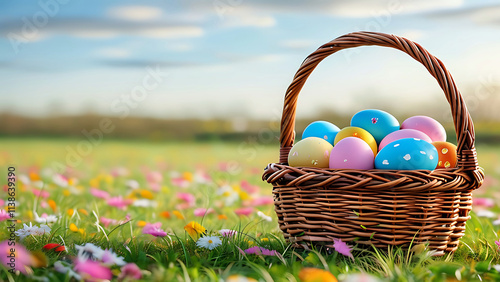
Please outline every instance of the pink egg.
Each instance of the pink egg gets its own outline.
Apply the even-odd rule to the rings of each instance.
[[[366,170],[374,168],[374,156],[373,152],[371,148],[366,142],[359,138],[355,137],[347,137],[337,142],[333,148],[330,155],[329,167],[333,169],[361,169]]]
[[[421,131],[413,129],[400,129],[402,130],[395,131],[389,134],[380,142],[379,147],[379,151],[388,144],[394,141],[405,138],[415,138],[419,139],[432,143],[432,142],[431,138]]]
[[[439,122],[434,119],[430,117],[424,116],[414,116],[405,120],[401,125],[401,129],[413,129],[418,130],[424,133],[431,138],[432,142],[441,141],[446,141],[446,132],[443,126]]]

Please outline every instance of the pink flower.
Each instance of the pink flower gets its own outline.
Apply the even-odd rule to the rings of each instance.
[[[112,197],[107,199],[107,201],[108,205],[112,206],[125,210],[127,206],[133,203],[133,200],[131,199],[123,199],[122,196],[117,196],[119,197]]]
[[[0,199],[0,207],[4,206],[5,203],[3,199]]]
[[[118,224],[123,224],[128,222],[132,219],[131,218],[130,214],[127,214],[124,219],[119,221]]]
[[[354,259],[352,254],[351,253],[351,247],[349,246],[344,242],[340,239],[336,239],[336,238],[332,240],[334,242],[333,246],[335,250],[336,251],[341,254],[345,256],[347,256],[353,259]]]
[[[243,208],[235,209],[234,211],[237,215],[242,216],[247,216],[251,214],[254,210],[253,207],[247,207]]]
[[[270,256],[277,256],[277,251],[273,250],[268,250],[268,249],[256,246],[255,246],[243,251],[247,254],[252,254]]]
[[[215,211],[211,208],[206,209],[204,208],[198,208],[194,210],[194,215],[198,217],[202,217],[206,215],[214,212]]]
[[[161,188],[161,184],[160,183],[156,183],[150,182],[148,184],[152,191],[157,192],[159,192]]]
[[[143,234],[148,234],[152,235],[156,237],[164,237],[168,234],[163,230],[161,228],[162,223],[160,222],[159,222],[152,224],[150,223],[146,224],[142,231]]]
[[[182,177],[178,177],[176,178],[172,178],[171,181],[174,186],[178,186],[179,187],[184,188],[188,187],[190,183],[185,179]]]
[[[200,170],[197,170],[194,177],[196,182],[199,183],[210,183],[212,180],[210,176],[203,170],[199,169]]]
[[[117,220],[104,217],[100,217],[99,219],[102,224],[107,228],[110,225],[115,225],[119,222]]]
[[[142,274],[140,268],[134,263],[128,263],[121,268],[121,272],[119,276],[118,275],[118,280],[123,280],[127,278],[137,279],[141,279],[142,278]]]
[[[258,193],[260,189],[259,187],[255,185],[251,185],[248,181],[244,180],[243,179],[240,183],[241,188],[247,192],[251,194]]]
[[[129,175],[129,170],[127,168],[123,167],[116,167],[112,169],[110,174],[114,177],[125,176]]]
[[[152,183],[161,183],[163,180],[163,176],[160,172],[156,171],[152,171],[147,173],[146,178],[147,182]]]
[[[257,206],[272,205],[274,202],[273,198],[268,196],[261,196],[252,200],[251,205],[253,206]]]
[[[493,207],[495,204],[493,199],[489,198],[473,198],[473,205],[488,207]]]
[[[106,280],[110,280],[113,276],[111,270],[107,267],[96,261],[93,261],[89,259],[83,260],[78,259],[75,264],[74,270],[78,272],[79,274],[83,276],[86,281],[90,280],[92,281],[102,279]]]
[[[500,240],[497,241],[495,241],[495,243],[500,251]]]
[[[177,198],[178,198],[183,201],[189,206],[194,206],[195,202],[195,196],[192,194],[188,193],[184,193],[180,192],[182,193],[177,193]]]
[[[229,238],[235,236],[238,232],[236,230],[226,229],[222,229],[218,231],[221,236]]]
[[[108,199],[110,196],[108,192],[101,190],[100,190],[96,188],[91,188],[90,191],[91,194],[95,197],[103,199]]]
[[[35,188],[32,188],[32,193],[37,197],[48,198],[50,194],[50,193],[44,190],[40,190]]]
[[[3,209],[1,209],[0,212],[0,222],[3,221],[4,221],[10,218],[10,214],[8,213]]]
[[[11,249],[15,247],[9,245],[9,242],[13,242],[6,240],[0,243],[0,261],[3,265],[9,269],[13,268],[27,275],[27,270],[34,262],[32,257],[25,247],[18,242],[16,242],[15,248],[15,252],[11,253]]]

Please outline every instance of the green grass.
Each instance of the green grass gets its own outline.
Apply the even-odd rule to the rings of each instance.
[[[33,212],[58,215],[58,221],[51,224],[52,233],[41,236],[30,236],[21,242],[41,261],[30,276],[8,274],[7,268],[0,266],[0,281],[22,281],[46,277],[51,281],[70,281],[69,275],[54,270],[54,263],[61,260],[71,265],[77,253],[75,246],[90,243],[112,250],[129,262],[135,263],[142,271],[144,281],[218,281],[237,274],[263,281],[299,281],[298,274],[305,266],[329,270],[341,281],[356,273],[367,273],[384,281],[490,281],[500,280],[500,275],[492,266],[500,263],[498,248],[495,243],[498,238],[500,227],[492,225],[492,219],[478,218],[473,214],[459,248],[454,254],[442,257],[434,257],[420,245],[413,248],[359,249],[354,245],[354,260],[335,252],[328,254],[319,250],[307,250],[295,249],[285,242],[279,230],[272,205],[259,206],[248,216],[238,216],[233,211],[244,206],[247,197],[270,196],[272,187],[260,179],[265,164],[278,160],[278,149],[274,146],[264,146],[246,143],[154,143],[138,141],[104,141],[90,150],[81,160],[73,159],[75,167],[64,174],[74,183],[65,188],[52,180],[59,163],[65,164],[72,149],[77,151],[79,139],[1,139],[0,144],[0,179],[6,184],[7,166],[15,166],[17,175],[35,178],[39,176],[43,182],[43,190],[49,193],[48,198],[36,197],[31,191],[39,184],[23,184],[19,177],[17,187],[18,219],[23,222],[33,222]],[[113,195],[127,197],[133,194],[126,182],[131,179],[136,180],[141,188],[150,192],[157,207],[142,207],[130,206],[123,210],[110,206],[103,200],[92,196],[88,191],[92,185]],[[500,147],[483,146],[478,148],[480,164],[488,176],[487,185],[479,190],[476,196],[494,198],[496,205],[491,210],[498,213],[498,186],[495,182],[500,173]],[[207,234],[216,235],[218,230],[225,228],[237,230],[239,234],[231,239],[223,238],[223,244],[213,250],[199,248],[184,230],[184,226],[191,221],[200,222],[207,230]],[[209,175],[213,181],[206,183],[191,182],[185,189],[177,186],[171,179],[181,175],[188,179],[201,171]],[[169,235],[161,238],[142,233],[142,222],[160,222]],[[279,256],[242,255],[241,251],[253,246],[259,246],[279,252]],[[176,196],[177,191],[195,194],[195,205],[183,210],[178,205],[182,203]],[[159,171],[164,177],[156,191],[149,186],[145,175],[150,171]],[[128,214],[132,220],[122,225],[112,224],[108,227],[96,224],[97,218],[102,216],[118,220],[124,219]],[[66,245],[67,251],[59,254],[41,249],[50,242]],[[217,193],[222,186],[229,186],[238,195],[234,203],[227,203],[227,195]],[[214,213],[197,218],[193,213],[196,208],[214,208]],[[252,196],[241,188],[243,180],[259,188]],[[7,238],[6,222],[0,222],[0,242]],[[257,210],[273,217],[272,223],[265,221],[255,214]],[[181,219],[173,215],[173,210],[179,210],[185,218]],[[115,265],[112,269],[116,279],[121,269]],[[70,228],[72,223],[83,232],[73,232]],[[170,212],[170,218],[161,217],[162,212]],[[48,203],[52,199],[55,204],[54,211]],[[218,219],[222,214],[228,219]],[[75,210],[72,215],[67,210]]]

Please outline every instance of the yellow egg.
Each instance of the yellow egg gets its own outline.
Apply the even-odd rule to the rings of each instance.
[[[374,156],[376,156],[378,151],[377,146],[376,140],[374,138],[369,132],[361,128],[357,127],[344,127],[336,136],[334,142],[334,144],[336,144],[341,140],[347,137],[356,137],[361,139],[367,143],[370,147],[372,150],[374,154]]]
[[[329,142],[321,138],[313,137],[308,137],[296,143],[292,148],[289,153],[288,158],[288,165],[295,167],[307,167],[328,168],[329,166],[330,153],[333,147]]]

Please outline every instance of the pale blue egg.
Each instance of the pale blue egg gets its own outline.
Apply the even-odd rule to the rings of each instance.
[[[381,141],[385,136],[391,133],[400,129],[400,126],[398,121],[395,117],[388,113],[384,111],[375,109],[369,109],[358,112],[354,115],[351,120],[351,126],[355,127],[359,127],[364,129],[370,133],[374,138],[379,145]]]
[[[397,140],[386,145],[377,155],[375,159],[375,169],[400,170],[434,170],[438,164],[439,156],[436,148],[430,143],[421,139],[411,138],[406,138]]]
[[[337,126],[329,122],[325,121],[315,121],[308,125],[303,132],[302,136],[302,140],[303,139],[310,137],[316,137],[321,138],[329,142],[329,143],[333,145],[335,138],[337,134],[340,130]]]

